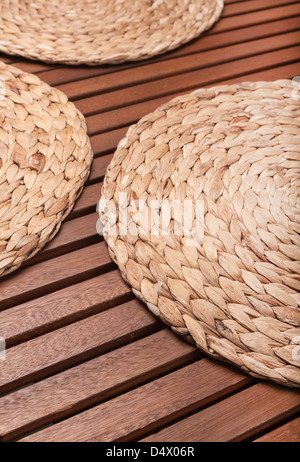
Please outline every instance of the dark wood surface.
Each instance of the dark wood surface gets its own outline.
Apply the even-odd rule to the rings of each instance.
[[[247,376],[232,366],[208,358],[176,335],[151,314],[133,295],[109,257],[106,244],[96,231],[96,204],[100,198],[101,182],[118,142],[125,134],[130,124],[173,97],[203,86],[252,80],[273,80],[300,75],[300,0],[227,0],[221,20],[207,33],[200,38],[174,51],[147,61],[114,66],[74,67],[46,64],[3,55],[0,59],[25,71],[35,73],[43,80],[65,92],[86,117],[95,157],[90,177],[82,194],[56,238],[19,270],[0,281],[0,334],[7,342],[6,361],[0,361],[0,441],[136,441],[164,442],[211,441],[300,442],[300,395],[298,390],[279,386]]]

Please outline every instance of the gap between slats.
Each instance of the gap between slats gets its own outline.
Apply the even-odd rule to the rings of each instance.
[[[92,136],[125,127],[136,122],[142,116],[155,109],[160,105],[165,103],[172,98],[201,87],[206,87],[219,84],[236,83],[249,80],[255,80],[258,75],[262,78],[266,78],[264,72],[264,71],[275,79],[277,78],[276,69],[273,64],[268,66],[263,66],[258,69],[249,72],[249,70],[232,78],[220,78],[214,77],[204,84],[199,83],[195,83],[188,88],[178,90],[161,97],[150,99],[124,107],[118,108],[118,121],[116,121],[115,115],[115,110],[110,111],[97,114],[87,117],[89,135]],[[299,63],[297,58],[290,60],[286,59],[287,63],[295,64],[296,65],[291,67],[295,68],[298,73],[299,69]],[[281,78],[289,78],[284,71]],[[283,66],[279,66],[279,69],[285,70]],[[262,60],[266,57],[262,54]]]
[[[14,418],[1,427],[0,438],[11,439],[50,423],[58,422],[122,394],[164,376],[201,359],[203,355],[194,347],[183,341],[166,329],[162,329],[124,345],[95,358],[89,360],[37,382],[3,396],[0,400],[0,406],[11,409]],[[47,402],[48,389],[53,390],[51,403]],[[30,397],[34,397],[35,403],[35,408],[33,412],[30,405]],[[163,356],[159,346],[163,342],[165,346],[165,351]],[[75,385],[81,382],[81,386]]]
[[[134,429],[138,428],[138,433],[143,435],[146,429],[156,427],[164,423],[169,422],[192,411],[206,406],[210,403],[219,401],[223,397],[248,385],[252,380],[220,362],[215,364],[206,358],[197,361],[179,368],[172,372],[163,375],[145,384],[111,399],[107,402],[101,403],[47,428],[31,435],[24,440],[36,440],[45,432],[51,433],[42,437],[42,441],[61,440],[62,436],[61,429],[66,437],[65,441],[104,441],[125,441],[130,438]],[[83,435],[79,428],[88,417],[88,424],[84,425],[85,431]],[[65,434],[65,429],[70,429],[69,435]],[[114,419],[117,414],[119,419]]]
[[[116,269],[105,274],[88,279],[66,287],[58,291],[35,298],[23,303],[18,304],[6,310],[0,312],[0,330],[1,336],[5,338],[7,349],[70,324],[103,312],[118,305],[126,303],[135,299],[130,287],[123,281],[119,271]],[[18,322],[21,318],[22,322]]]
[[[5,361],[1,363],[0,380],[0,391],[1,395],[20,387],[38,381],[103,354],[165,328],[138,300],[133,300],[57,329],[7,349]]]
[[[251,42],[259,39],[271,37],[277,34],[281,34],[299,29],[299,18],[293,17],[291,18],[278,20],[272,23],[255,26],[250,26],[242,29],[237,35],[231,31],[226,31],[216,37],[211,34],[207,34],[177,50],[150,60],[134,63],[115,66],[83,67],[73,68],[67,67],[62,67],[57,70],[51,68],[44,72],[40,72],[36,71],[40,78],[50,84],[55,86],[72,82],[83,81],[88,80],[92,77],[98,77],[117,72],[147,66],[157,62],[164,62],[175,58],[189,56],[196,53],[223,48],[230,45],[236,45],[242,43],[251,45]],[[24,63],[16,63],[19,67],[24,68]],[[38,65],[32,62],[33,72]],[[61,81],[60,75],[63,75],[63,81]],[[25,67],[25,71],[30,70]],[[69,75],[69,78],[65,78]]]
[[[71,218],[70,225],[74,220],[74,226],[75,224],[75,220],[80,218],[80,217],[84,218],[88,216],[86,213],[90,213],[92,211],[91,207],[94,207],[95,204],[91,205],[89,205],[89,206],[82,209],[81,212],[75,210],[74,214],[69,218]],[[87,236],[86,240],[79,241],[81,240],[76,241],[80,247],[83,246],[92,244],[95,241],[90,241],[90,239],[97,238],[97,236]],[[44,255],[47,255],[47,258],[53,258],[60,254],[55,253],[56,251],[61,252],[58,250],[60,246],[55,247],[55,245],[54,244],[54,248],[51,252],[51,247],[48,252],[48,254],[46,250]],[[94,185],[95,187],[95,182],[102,179],[102,173],[97,177],[95,177],[95,179],[90,180],[89,184],[92,186]],[[120,135],[127,126],[128,128],[128,124],[122,128],[118,127],[114,128],[114,130],[118,131]],[[71,249],[70,243],[66,243],[66,249],[71,251]],[[276,71],[276,67],[272,67],[272,70]],[[110,150],[106,151],[103,151],[104,153],[111,152]],[[102,155],[101,151],[100,150],[98,154],[97,152],[97,157],[100,153]],[[109,135],[109,133],[107,132],[102,132],[105,134]],[[95,135],[94,138],[95,138],[102,135]],[[290,65],[288,65],[284,67],[288,67]],[[62,286],[63,289],[66,286]],[[234,3],[239,3],[237,2],[231,2]],[[72,248],[73,251],[75,249],[73,248]],[[63,246],[61,246],[62,250]],[[106,273],[104,274],[108,274],[110,273]],[[14,275],[12,275],[13,279]],[[74,284],[72,281],[72,285]],[[173,422],[172,420],[169,422]],[[47,291],[45,294],[48,293]],[[75,73],[75,68],[74,71]]]
[[[285,6],[294,4],[299,2],[296,0],[273,0],[269,1],[257,0],[245,0],[241,3],[237,4],[229,4],[225,3],[224,8],[224,17],[233,17],[239,15],[247,14],[255,12],[263,11],[271,9],[275,7],[279,7],[285,5]]]
[[[102,274],[115,268],[115,265],[110,258],[105,242],[101,242],[57,257],[16,271],[12,274],[2,278],[1,280],[0,303],[1,311],[20,303],[45,295],[49,293]]]
[[[167,82],[165,79],[179,76],[183,79],[190,73],[223,65],[220,69],[225,68],[225,64],[237,67],[239,66],[239,60],[243,60],[280,50],[288,50],[292,47],[297,47],[300,42],[300,23],[298,30],[252,41],[248,47],[245,43],[234,45],[230,45],[224,48],[216,50],[202,51],[191,55],[169,60],[165,66],[158,62],[136,68],[134,73],[130,70],[119,71],[112,80],[110,75],[88,79],[70,84],[58,85],[57,88],[67,94],[70,99],[74,101],[78,108],[87,116],[100,112],[94,109],[86,109],[95,106],[95,102],[99,101],[100,108],[107,103],[109,96],[115,92],[126,91],[129,87],[134,94],[135,87],[158,81]]]
[[[96,204],[100,198],[100,185],[97,183],[86,187],[83,193],[76,203],[73,211],[69,217],[71,221],[75,219],[83,216],[89,214],[95,213]],[[162,99],[165,101],[166,97],[157,99],[149,101],[149,103],[153,109],[155,108]],[[9,279],[16,281],[16,272],[15,274],[8,276],[2,280],[2,287],[4,282]],[[143,108],[141,112],[146,113],[147,109],[150,109],[143,103],[139,105]],[[94,269],[92,274],[81,275],[82,278],[96,275]],[[126,126],[132,122],[137,119],[131,120],[126,119]],[[93,229],[92,234],[92,239],[96,239],[95,231]],[[47,261],[50,265],[51,259],[51,252],[48,255],[49,260]],[[8,306],[12,306],[14,302],[11,300]],[[61,282],[60,288],[64,286],[65,282]],[[128,117],[128,113],[130,114],[127,108],[126,113],[126,117]],[[28,292],[28,300],[32,296]],[[71,247],[66,246],[66,249],[71,249]],[[137,113],[134,117],[138,118]],[[91,239],[88,235],[87,240]],[[17,300],[19,304],[21,300]],[[7,306],[4,306],[5,309]],[[24,301],[22,298],[22,302]],[[1,305],[1,299],[0,302]]]
[[[183,56],[186,54],[190,54],[189,49],[194,46],[193,43],[201,47],[203,42],[210,39],[210,36],[215,34],[215,27],[200,37],[202,39],[197,39],[190,44],[185,45],[176,50],[160,56],[156,57],[149,61],[128,63],[116,66],[111,66],[107,65],[99,67],[71,67],[55,66],[56,69],[65,70],[66,75],[71,71],[73,75],[73,70],[80,75],[80,71],[86,73],[86,78],[88,78],[92,75],[101,75],[107,73],[113,73],[123,69],[138,67],[146,63],[150,63],[154,61],[162,61],[170,59],[177,56]],[[40,77],[53,85],[59,84],[59,81],[49,80],[50,72],[53,73],[53,66],[46,64],[27,60],[14,63],[12,58],[3,59],[4,61],[8,61],[21,67],[26,71],[40,73]],[[270,25],[274,21],[274,28],[279,21],[288,18],[293,18],[295,14],[290,15],[292,11],[280,8],[278,12],[276,7],[274,13],[269,19],[269,24],[262,24],[260,18],[255,19],[253,23],[252,17],[253,17],[252,13],[242,16],[249,16],[249,21],[240,25],[242,36],[244,33],[245,27],[249,29],[258,25],[264,27]],[[227,33],[232,31],[229,24],[218,32],[220,33]],[[76,81],[77,77],[72,75],[72,78],[68,81]],[[223,47],[222,42],[219,37],[220,42],[219,46]],[[298,12],[297,8],[294,13],[300,13],[300,7]],[[237,33],[235,38],[239,40]],[[215,48],[214,44],[211,48]],[[257,23],[257,19],[260,21]]]
[[[103,158],[101,162],[102,167],[99,176],[94,179],[90,184],[88,182],[81,196],[77,201],[73,210],[63,225],[68,228],[76,227],[77,223],[75,221],[72,225],[66,224],[76,219],[81,222],[80,218],[90,215],[87,219],[88,226],[91,226],[92,220],[92,216],[96,211],[96,205],[100,197],[101,185],[97,181],[102,179],[111,156],[106,157],[107,164],[102,164]],[[83,246],[93,244],[101,240],[100,237],[96,232],[96,226],[94,225],[91,230],[85,238],[70,242],[65,241],[63,246],[56,246],[50,243],[47,251],[47,247],[34,259],[28,261],[24,266],[25,267],[36,263],[42,261],[46,258],[50,259],[61,255],[70,251],[79,249]],[[131,123],[135,123],[139,117],[132,118],[128,120],[128,115],[130,112],[126,111],[126,124],[123,130],[118,127],[108,127],[113,129],[117,136],[113,137],[115,145],[119,139],[118,137],[125,134],[125,127],[128,128]],[[149,102],[152,110],[161,102],[171,98],[170,94],[167,97],[151,98]],[[138,102],[133,107],[141,106],[141,114],[146,113],[148,109],[144,102]],[[94,135],[91,139],[93,145],[93,140],[97,140],[98,135]],[[99,161],[95,158],[92,171]],[[54,243],[58,241],[60,234],[56,238],[57,241],[53,240]],[[186,92],[184,88],[179,94]],[[252,74],[252,78],[256,76],[257,74]],[[111,134],[107,133],[108,139]],[[92,116],[88,120],[96,117]],[[281,68],[285,71],[285,67]],[[13,275],[7,277],[15,277]],[[101,151],[98,155],[102,154]]]
[[[289,442],[300,443],[300,417],[296,417],[290,421],[290,418],[283,420],[267,429],[267,431],[259,432],[250,439],[249,442],[280,442],[291,443]]]
[[[219,402],[200,410],[194,410],[191,414],[159,428],[141,437],[140,442],[182,442],[182,435],[186,436],[185,442],[235,442],[250,441],[261,431],[267,431],[275,425],[279,425],[287,419],[295,417],[299,412],[299,396],[297,390],[287,388],[263,381],[261,381],[230,396]]]
[[[183,92],[189,92],[196,88],[203,87],[212,86],[228,80],[233,80],[240,81],[252,72],[268,70],[280,65],[294,63],[299,63],[300,47],[298,44],[284,49],[260,54],[227,62],[189,71],[179,76],[175,75],[161,78],[161,79],[131,86],[118,90],[109,91],[104,94],[76,101],[77,108],[83,113],[87,120],[88,127],[91,135],[112,129],[119,128],[120,124],[114,117],[113,123],[108,124],[108,113],[118,110],[126,110],[131,107],[145,102],[158,100],[167,97],[171,99],[173,95],[177,95]],[[102,115],[105,119],[102,122],[99,118],[99,129],[92,129],[88,121],[93,117]],[[276,74],[274,70],[274,76],[276,80]]]

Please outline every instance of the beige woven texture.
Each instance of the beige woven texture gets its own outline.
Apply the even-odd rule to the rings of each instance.
[[[119,63],[125,61],[142,60],[175,48],[197,37],[217,21],[223,9],[224,0],[56,0],[1,0],[0,9],[0,51],[47,62],[61,62],[73,65],[83,63],[93,65],[101,63]]]
[[[38,252],[58,231],[62,221],[71,210],[88,176],[92,159],[92,151],[84,118],[63,93],[40,81],[37,76],[22,72],[18,69],[0,62],[0,277],[15,270],[26,260]]]
[[[176,332],[184,336],[209,355],[234,364],[251,375],[295,387],[300,386],[300,343],[299,276],[300,268],[299,231],[300,107],[294,84],[286,79],[274,82],[258,82],[201,89],[187,95],[178,97],[143,118],[129,130],[126,136],[120,143],[106,174],[99,209],[110,254],[119,267],[124,278],[132,287],[134,292],[149,308]],[[146,232],[138,205],[129,209],[129,225],[135,223],[137,234],[120,230],[120,211],[139,199],[149,205],[154,200],[204,201],[204,240],[192,243],[188,234],[181,236],[174,234],[174,221],[170,223],[170,235],[154,235]],[[117,213],[114,221],[114,203]]]

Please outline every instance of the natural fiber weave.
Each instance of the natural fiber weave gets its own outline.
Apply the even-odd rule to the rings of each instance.
[[[300,103],[292,81],[246,83],[202,89],[174,99],[143,118],[129,130],[126,136],[120,143],[106,174],[99,206],[104,235],[112,257],[119,267],[124,278],[132,287],[135,294],[146,303],[150,310],[180,334],[192,341],[207,354],[234,364],[251,375],[295,387],[300,386],[300,337],[299,282],[300,264],[299,235]],[[152,200],[167,200],[204,201],[204,241],[192,242],[188,233],[182,236],[174,234],[174,219],[170,225],[170,235],[153,234],[141,218],[141,203],[150,204]],[[120,215],[130,203],[128,227],[136,225],[137,235],[130,231],[127,236],[120,224]],[[164,218],[160,209],[156,207],[156,225]]]
[[[84,118],[63,93],[40,81],[37,76],[25,73],[16,68],[0,62],[0,234],[0,276],[6,275],[19,267],[25,259],[26,260],[38,252],[58,231],[62,221],[71,210],[87,178],[92,160],[92,152]]]
[[[0,51],[47,62],[60,62],[70,64],[83,64],[116,63],[140,60],[171,50],[197,37],[217,21],[223,9],[224,0],[57,0],[1,0],[0,11]]]

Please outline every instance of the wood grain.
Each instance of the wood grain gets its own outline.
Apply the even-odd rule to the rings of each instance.
[[[101,242],[102,238],[98,233],[96,228],[98,217],[96,212],[81,216],[72,220],[71,217],[64,222],[59,232],[54,240],[50,241],[35,256],[23,263],[22,268],[28,267],[46,260],[52,258],[62,255],[69,252],[77,250],[85,246],[89,246]],[[94,180],[97,181],[98,177]]]
[[[238,15],[231,17],[225,17],[214,26],[214,33],[218,33],[227,30],[233,30],[238,29],[249,26],[251,24],[260,24],[269,22],[298,15],[300,14],[300,5],[298,1],[296,3],[280,6],[273,8],[266,9],[262,11],[257,11],[245,14]],[[268,5],[272,4],[269,0]]]
[[[140,98],[138,93],[134,93],[133,96],[135,103],[127,107],[115,107],[117,103],[113,103],[115,108],[103,113],[100,113],[87,117],[87,124],[90,135],[111,130],[134,123],[144,115],[152,111],[159,106],[174,97],[200,87],[211,86],[216,83],[232,80],[236,82],[240,82],[251,79],[256,80],[254,73],[271,68],[269,74],[271,77],[267,78],[268,72],[264,73],[266,80],[279,78],[273,67],[275,61],[278,67],[282,65],[293,61],[297,63],[297,69],[299,69],[299,47],[291,47],[288,49],[280,50],[244,59],[240,59],[238,69],[234,68],[231,64],[224,64],[185,74],[185,79],[174,76],[164,79],[159,82],[154,82],[140,85],[149,92],[143,94],[144,101],[137,102]],[[157,97],[162,91],[166,96]],[[156,91],[156,96],[152,93],[150,97],[150,92]],[[291,78],[286,73],[286,78]],[[109,103],[112,108],[112,101]]]
[[[258,429],[262,430],[275,423],[281,418],[290,416],[296,413],[300,408],[299,393],[296,391],[284,389],[278,386],[263,383],[259,383],[230,397],[179,422],[165,429],[142,440],[146,442],[157,442],[161,441],[180,442],[227,442],[244,440],[253,436]]]
[[[294,61],[298,61],[300,53],[300,46],[292,46],[283,50],[273,51],[269,53],[257,54],[253,57],[240,59],[236,66],[229,64],[219,64],[194,71],[190,71],[181,76],[181,79],[176,75],[140,85],[111,92],[107,92],[99,96],[76,101],[77,108],[88,117],[94,113],[98,113],[112,110],[119,107],[123,107],[129,104],[136,103],[146,100],[176,93],[189,90],[216,82],[216,75],[219,75],[220,80],[224,80],[232,77],[236,74],[241,75],[246,72],[250,66],[253,71],[266,68],[276,59],[278,65]],[[293,32],[293,43],[299,43],[300,34],[297,32]],[[241,46],[241,57],[244,52],[244,46]],[[214,55],[212,52],[212,64],[214,61]],[[194,56],[193,63],[198,62]],[[108,115],[105,112],[104,117]],[[225,52],[222,52],[223,57]]]
[[[42,378],[78,363],[104,353],[153,330],[158,322],[136,299],[109,310],[95,315],[56,330],[8,349],[6,353],[6,359],[1,366],[0,377],[0,394],[12,389]]]
[[[58,419],[65,418],[87,407],[107,399],[126,390],[140,385],[143,381],[150,380],[158,374],[164,374],[190,360],[200,357],[200,353],[193,347],[175,336],[169,331],[165,329],[147,337],[71,368],[37,383],[0,398],[0,438],[6,440],[14,438]],[[5,419],[6,414],[10,414],[10,420]],[[161,345],[164,345],[164,350],[162,355]]]
[[[224,31],[219,34],[213,34],[213,29],[211,30],[199,40],[194,41],[180,48],[139,64],[135,63],[129,63],[117,66],[112,66],[106,65],[99,67],[89,68],[85,66],[79,66],[76,70],[76,75],[71,67],[61,67],[59,70],[50,68],[43,72],[39,72],[39,77],[51,85],[57,85],[85,80],[95,76],[102,76],[106,74],[114,74],[111,80],[111,84],[118,71],[142,67],[155,63],[182,56],[190,55],[205,50],[222,48],[226,46],[244,42],[251,41],[255,38],[257,39],[295,30],[299,30],[299,17],[292,17],[285,19],[281,19],[264,24],[252,25],[240,29],[238,34],[232,31]],[[21,62],[16,65],[23,69],[24,64],[31,64]],[[75,84],[80,87],[78,83]]]
[[[119,105],[125,104],[121,96],[123,93],[128,94],[130,93],[131,101],[135,101],[137,89],[144,95],[146,87],[140,84],[146,82],[159,80],[162,90],[169,86],[165,80],[161,83],[161,79],[170,76],[175,75],[178,80],[178,74],[184,74],[191,71],[209,67],[251,56],[269,52],[299,44],[300,31],[287,32],[287,33],[264,38],[257,40],[252,40],[251,47],[245,47],[244,43],[236,44],[222,48],[194,53],[192,61],[189,55],[173,59],[169,59],[165,66],[162,62],[153,63],[136,68],[134,72],[130,69],[120,71],[114,75],[113,80],[110,74],[103,76],[100,80],[98,76],[85,80],[85,86],[81,81],[57,86],[60,90],[67,94],[70,99],[76,99],[78,109],[87,116],[94,112],[106,110],[116,104],[109,92],[118,89],[124,88],[123,92],[116,92],[115,94]],[[90,93],[96,95],[79,102],[78,99],[89,95]],[[182,75],[183,83],[186,84],[189,76]],[[127,88],[137,84],[137,88]],[[231,67],[230,72],[234,71]],[[201,80],[201,72],[199,76]],[[234,70],[236,71],[237,64]]]
[[[170,52],[147,61],[94,67],[53,65],[2,55],[0,59],[39,76],[42,80],[65,91],[85,114],[95,158],[89,179],[71,214],[53,241],[18,271],[0,281],[0,333],[7,341],[7,360],[0,363],[0,391],[5,394],[0,397],[0,437],[7,442],[19,437],[23,441],[217,441],[300,441],[299,392],[256,381],[229,366],[206,358],[200,359],[200,353],[165,328],[141,303],[135,300],[129,286],[124,283],[96,229],[96,205],[99,199],[103,176],[117,146],[131,124],[171,98],[203,86],[252,80],[272,80],[293,77],[300,74],[300,2],[295,0],[226,0],[222,20],[200,38]]]
[[[1,336],[5,338],[7,347],[12,346],[48,332],[91,315],[105,310],[120,303],[128,301],[132,296],[131,288],[125,284],[118,271],[115,270],[104,274],[64,288],[60,290],[21,304],[15,306],[7,310],[0,312],[0,328]]]
[[[109,164],[113,156],[113,154],[107,154],[107,155],[99,157],[94,159],[93,165],[92,167],[88,184],[96,182],[100,182],[105,174],[107,167]]]
[[[74,207],[68,218],[68,220],[72,219],[77,218],[86,214],[90,214],[96,211],[96,206],[100,199],[101,195],[101,190],[102,184],[98,183],[88,186],[86,186],[77,202],[76,202]]]
[[[108,254],[107,248],[104,242],[96,244],[38,264],[21,269],[14,274],[2,279],[1,283],[0,300],[1,309],[7,308],[15,304],[23,302],[29,299],[43,295],[48,292],[56,290],[66,286],[97,275],[102,273],[113,266],[112,261]]]
[[[245,76],[238,78],[227,79],[228,84],[244,80],[272,80],[272,78],[291,78],[300,72],[300,66],[299,61],[295,63],[281,66],[267,70],[250,73]],[[102,155],[115,150],[119,141],[124,137],[129,126],[129,124],[108,132],[105,132],[91,136],[91,140],[94,151],[96,155]],[[159,99],[156,107],[160,104],[160,101],[167,101],[171,97],[164,97],[166,98]],[[183,92],[179,92],[181,95]]]
[[[227,393],[232,392],[249,382],[248,378],[220,364],[215,364],[206,359],[197,362],[140,387],[127,393],[63,421],[20,440],[33,442],[78,441],[100,442],[135,439],[144,432],[166,423],[187,413],[201,406],[208,405],[210,401]]]
[[[109,134],[105,133],[101,133],[90,137],[93,150],[96,157],[115,150],[116,147],[119,141],[124,137],[126,133],[127,127],[123,128],[122,128],[111,131]]]
[[[233,15],[259,11],[278,6],[281,6],[285,4],[297,3],[297,0],[272,0],[271,2],[268,0],[264,1],[258,0],[248,0],[234,4],[225,4],[224,11],[224,15],[233,16]]]
[[[299,417],[291,421],[260,437],[255,440],[255,442],[274,442],[299,443],[300,439],[300,417]]]

